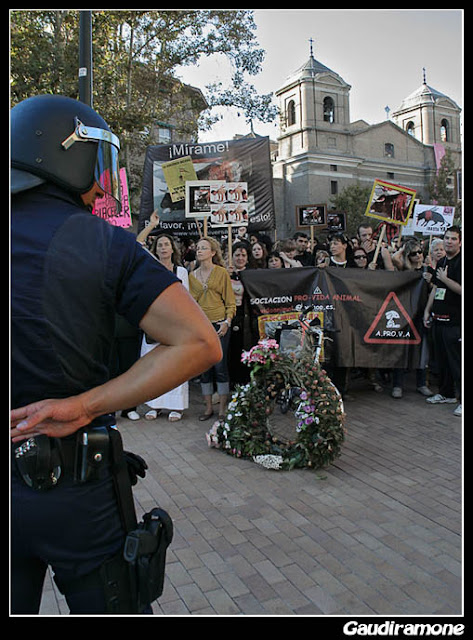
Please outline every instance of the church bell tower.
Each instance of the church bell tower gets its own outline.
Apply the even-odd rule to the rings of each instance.
[[[441,144],[445,147],[457,152],[461,151],[460,107],[451,99],[427,84],[425,68],[423,71],[423,83],[419,88],[404,99],[398,109],[392,113],[393,122],[421,142],[427,145]]]
[[[339,149],[339,151],[348,151],[340,136],[346,134],[350,122],[349,103],[349,92],[351,88],[339,75],[314,58],[313,51],[313,42],[311,38],[310,43],[310,55],[308,61],[293,73],[276,93],[279,101],[280,119],[279,157],[289,157],[299,153],[305,153],[318,149]]]

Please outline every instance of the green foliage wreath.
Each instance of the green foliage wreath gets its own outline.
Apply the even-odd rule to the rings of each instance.
[[[341,396],[319,363],[313,361],[313,352],[306,347],[297,357],[282,354],[275,340],[263,339],[248,352],[243,352],[242,361],[252,368],[250,383],[237,387],[233,394],[224,420],[215,422],[206,437],[210,447],[218,448],[235,457],[248,458],[268,468],[277,469],[309,468],[316,469],[328,466],[339,456],[345,433],[344,424],[345,416]],[[293,435],[290,439],[277,435],[271,427],[271,416],[278,411],[277,402],[284,390],[293,394],[291,409],[294,415],[295,427]]]

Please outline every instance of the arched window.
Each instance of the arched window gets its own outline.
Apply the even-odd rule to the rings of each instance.
[[[295,104],[294,100],[290,100],[287,105],[287,125],[290,126],[296,123],[296,111]]]
[[[415,126],[413,122],[411,121],[410,120],[407,124],[406,129],[407,133],[412,136],[416,135],[415,134]]]
[[[334,100],[330,97],[325,97],[323,103],[324,122],[334,123],[335,119],[334,115],[335,109]]]
[[[449,140],[449,124],[447,120],[446,119],[442,119],[440,125],[440,137],[442,142],[448,142]]]

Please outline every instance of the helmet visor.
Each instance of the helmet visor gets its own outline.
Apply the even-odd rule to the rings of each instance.
[[[119,165],[118,157],[120,146],[119,138],[110,131],[100,128],[84,125],[76,116],[75,121],[75,130],[62,143],[62,147],[67,151],[75,142],[88,143],[93,142],[97,144],[97,151],[96,162],[94,170],[94,179],[102,190],[116,200],[118,213],[121,211],[121,199]]]
[[[114,145],[102,140],[99,140],[94,174],[95,180],[101,189],[107,194],[115,199],[117,206],[117,212],[120,213],[121,209],[120,169],[119,167],[118,150]]]

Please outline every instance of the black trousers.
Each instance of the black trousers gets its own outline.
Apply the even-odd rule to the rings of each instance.
[[[11,536],[11,614],[38,614],[47,567],[52,566],[55,579],[66,599],[71,614],[98,614],[106,612],[105,598],[97,570],[107,558],[115,555],[124,545],[124,533],[118,509],[112,476],[108,476],[103,479],[75,486],[69,478],[63,478],[56,487],[46,491],[36,491],[25,485],[12,463]]]
[[[434,320],[432,327],[432,337],[436,364],[438,369],[439,381],[439,393],[444,396],[450,398],[456,397],[460,399],[461,389],[461,327],[457,325],[452,325],[448,322],[443,322]]]

